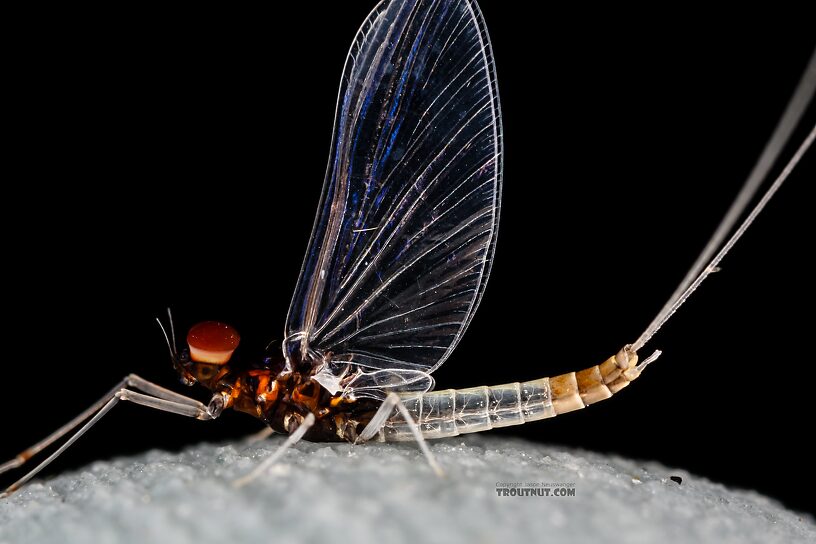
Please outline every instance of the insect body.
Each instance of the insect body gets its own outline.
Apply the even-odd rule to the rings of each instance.
[[[281,372],[256,369],[254,375],[226,373],[219,383],[208,385],[224,398],[217,406],[245,405],[278,432],[292,433],[311,412],[316,420],[304,437],[315,440],[417,439],[402,414],[371,421],[389,393],[397,394],[426,439],[476,431],[557,415],[609,397],[637,376],[635,353],[624,351],[600,365],[581,372],[519,384],[459,391],[433,391],[431,374],[451,353],[477,307],[487,279],[495,245],[500,199],[502,148],[498,92],[487,33],[477,6],[468,1],[381,2],[362,25],[349,53],[342,80],[329,167],[316,223],[287,320]]]
[[[372,436],[382,441],[415,440],[411,425],[416,421],[424,438],[440,438],[539,420],[575,410],[608,398],[638,377],[637,356],[624,349],[601,364],[576,372],[525,382],[457,390],[453,389],[398,394],[414,421],[407,421],[396,415],[375,428],[377,434]],[[200,383],[215,393],[207,411],[214,418],[226,408],[233,408],[260,418],[275,431],[288,434],[300,426],[309,413],[315,414],[315,422],[304,435],[306,439],[317,441],[342,441],[356,442],[381,405],[380,401],[363,397],[359,399],[344,393],[331,394],[309,375],[288,371],[277,373],[267,358],[267,366],[234,373],[228,366],[210,362],[191,361],[185,352],[181,366],[188,380]],[[226,325],[206,321],[195,328],[209,327],[219,330],[232,330]]]
[[[473,0],[394,0],[381,2],[361,26],[349,52],[342,78],[328,169],[312,235],[286,321],[281,349],[255,359],[239,360],[232,355],[239,342],[238,332],[223,323],[207,322],[195,326],[187,336],[188,350],[178,351],[171,319],[167,341],[175,368],[186,384],[200,383],[214,394],[207,405],[130,375],[86,411],[47,438],[0,467],[0,473],[17,467],[70,431],[88,421],[49,458],[7,490],[14,491],[69,446],[121,400],[204,420],[216,418],[228,407],[259,417],[272,430],[289,435],[283,449],[301,438],[319,441],[417,440],[436,469],[423,439],[445,437],[552,417],[608,398],[637,378],[653,356],[638,364],[637,351],[716,264],[705,255],[703,273],[693,272],[675,300],[642,338],[602,363],[577,372],[520,383],[434,391],[432,373],[450,356],[475,313],[485,288],[495,249],[500,207],[503,152],[500,102],[490,43],[480,11]]]

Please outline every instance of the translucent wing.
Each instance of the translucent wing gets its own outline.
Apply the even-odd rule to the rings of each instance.
[[[361,27],[349,52],[341,83],[330,160],[315,225],[287,319],[283,353],[293,368],[347,376],[357,391],[380,397],[384,391],[431,387],[430,373],[450,355],[473,315],[487,280],[495,243],[499,213],[501,173],[501,133],[499,103],[489,39],[478,7],[468,0],[381,1]]]

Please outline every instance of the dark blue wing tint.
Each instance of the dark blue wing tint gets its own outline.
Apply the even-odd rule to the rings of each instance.
[[[312,237],[288,316],[283,351],[293,366],[352,363],[362,372],[411,370],[429,374],[447,358],[466,328],[484,290],[493,254],[499,214],[502,152],[499,104],[489,40],[477,5],[467,0],[382,1],[361,27],[349,53],[341,82],[330,161]],[[389,385],[380,372],[372,387],[404,388],[404,376]]]

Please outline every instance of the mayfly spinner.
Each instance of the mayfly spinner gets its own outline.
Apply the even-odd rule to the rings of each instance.
[[[677,292],[642,335],[602,363],[579,371],[520,383],[434,391],[432,374],[452,353],[474,315],[485,288],[495,250],[500,206],[503,152],[500,105],[491,47],[482,16],[474,0],[383,0],[361,26],[349,52],[342,77],[329,164],[312,235],[289,311],[280,352],[275,345],[266,358],[242,363],[231,358],[240,340],[236,329],[217,321],[195,325],[187,335],[188,349],[178,350],[172,320],[164,331],[174,367],[187,385],[199,383],[214,393],[207,405],[131,375],[66,425],[0,467],[0,473],[18,468],[57,440],[74,432],[59,449],[5,491],[13,492],[64,451],[121,400],[204,420],[216,419],[227,407],[249,413],[288,437],[277,453],[256,468],[250,477],[265,469],[298,439],[351,442],[417,440],[435,471],[441,471],[424,441],[550,418],[607,399],[637,378],[659,351],[639,363],[637,353],[723,258],[788,175],[814,139],[812,130],[775,182],[730,239],[729,234],[797,125],[816,85],[816,60],[812,59],[806,73],[741,194]]]

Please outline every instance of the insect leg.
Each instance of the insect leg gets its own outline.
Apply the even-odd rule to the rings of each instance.
[[[264,440],[276,432],[270,427],[266,427],[261,430],[257,432],[253,433],[246,437],[245,441],[249,445],[251,445]]]
[[[78,426],[86,419],[93,415],[91,419],[71,436],[61,447],[24,476],[5,490],[0,497],[6,496],[17,489],[32,478],[61,454],[121,400],[125,400],[160,410],[205,420],[214,419],[205,405],[198,401],[173,392],[151,383],[135,375],[129,375],[107,394],[64,426],[2,466],[3,471],[19,467],[34,455]],[[153,394],[147,395],[126,389],[127,385]]]
[[[146,380],[135,374],[130,374],[125,379],[126,385],[153,396],[163,399],[204,409],[206,412],[206,406],[202,403],[194,399],[167,389],[152,382]]]
[[[444,472],[429,449],[426,442],[415,421],[406,408],[397,394],[392,392],[386,398],[380,406],[375,414],[358,437],[358,442],[364,442],[370,439],[379,432],[391,415],[395,407],[405,421],[408,425],[415,439],[431,467],[438,476],[444,476]]]
[[[14,458],[0,465],[0,474],[19,467],[35,455],[49,446],[74,429],[98,411],[121,389],[125,387],[131,387],[162,399],[188,404],[206,409],[201,403],[152,383],[133,373],[124,378],[118,383],[105,395],[88,408],[44,439],[23,451]]]
[[[292,446],[298,442],[315,422],[315,418],[313,414],[309,413],[295,431],[290,434],[282,445],[269,457],[263,461],[254,469],[246,475],[238,479],[233,483],[234,487],[242,487],[266,471],[279,460],[282,455]]]

